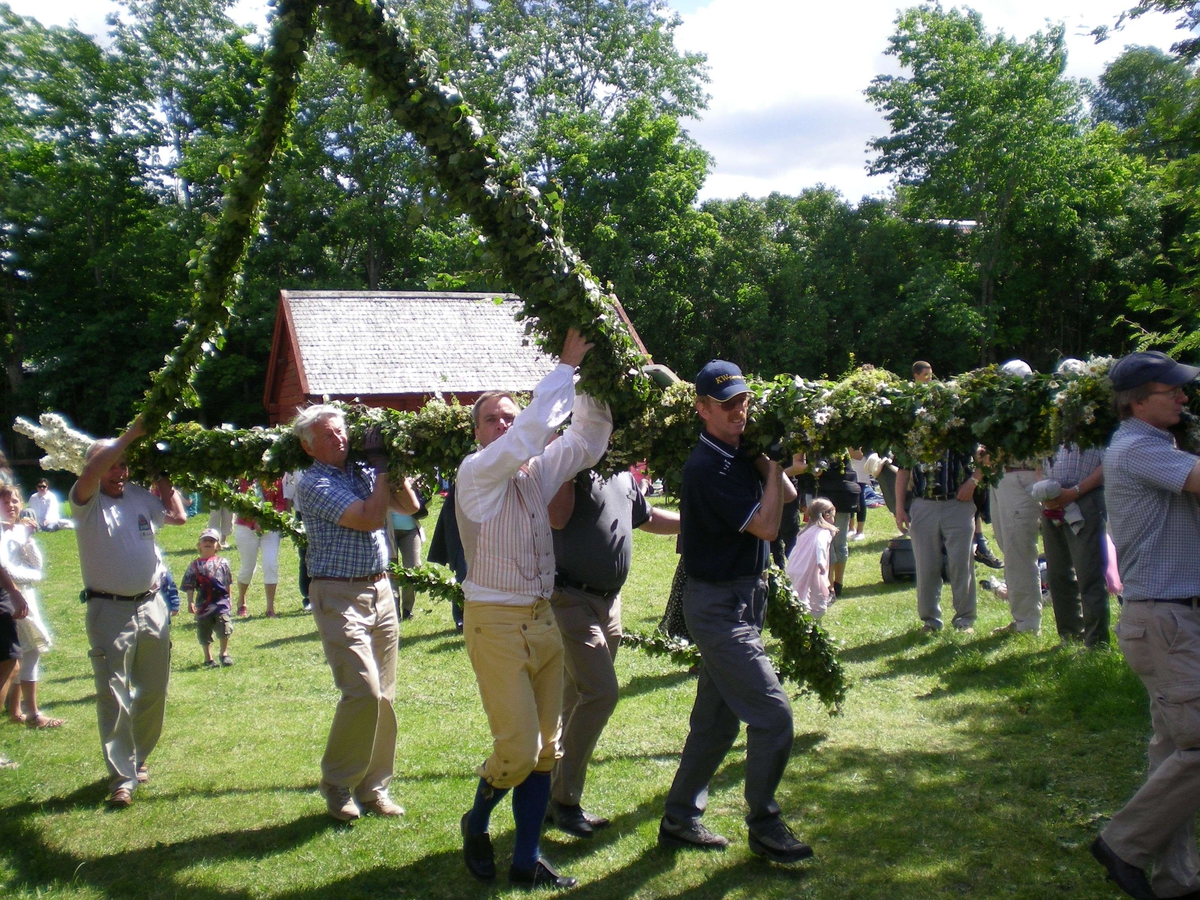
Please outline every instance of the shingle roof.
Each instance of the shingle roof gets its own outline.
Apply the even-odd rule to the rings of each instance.
[[[492,389],[531,390],[550,369],[554,361],[539,351],[513,316],[521,306],[515,295],[371,292],[305,292],[285,291],[310,395],[377,395],[443,392],[468,392]]]

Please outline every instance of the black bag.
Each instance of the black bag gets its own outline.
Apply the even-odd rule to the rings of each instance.
[[[881,573],[884,583],[891,584],[901,580],[915,579],[916,572],[915,559],[909,536],[891,539],[882,553],[880,561]],[[943,582],[949,583],[946,548],[942,547],[942,569],[941,573]]]

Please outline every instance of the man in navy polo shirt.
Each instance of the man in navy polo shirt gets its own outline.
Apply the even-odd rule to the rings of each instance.
[[[1182,386],[1200,376],[1200,369],[1175,362],[1157,351],[1131,353],[1114,364],[1109,375],[1120,422],[1102,462],[1111,531],[1123,586],[1123,605],[1116,631],[1124,658],[1147,687],[1154,735],[1149,743],[1149,772],[1146,782],[1124,808],[1117,812],[1091,846],[1092,853],[1122,890],[1134,898],[1200,898],[1200,863],[1192,824],[1200,807],[1200,553],[1200,457],[1179,449],[1170,430],[1179,423],[1186,398]],[[1152,865],[1152,885],[1144,870]]]
[[[714,359],[696,375],[697,409],[705,427],[684,468],[681,496],[683,563],[688,578],[682,605],[687,626],[702,655],[697,695],[690,718],[690,730],[660,825],[659,844],[704,849],[723,849],[730,841],[700,823],[707,804],[709,782],[735,741],[743,721],[747,723],[746,799],[750,850],[777,862],[790,863],[812,857],[812,848],[797,840],[783,820],[774,795],[789,759],[794,736],[791,707],[761,639],[768,591],[763,573],[769,558],[769,542],[777,538],[783,505],[797,496],[779,464],[762,456],[753,459],[739,450],[751,395],[737,365]]]

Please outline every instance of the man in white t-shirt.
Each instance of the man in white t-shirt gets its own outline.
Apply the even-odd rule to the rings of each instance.
[[[61,518],[60,507],[60,499],[49,487],[48,483],[44,478],[37,483],[35,493],[29,499],[27,506],[34,516],[39,530],[48,531],[54,531],[62,529],[74,529],[74,523],[70,518]]]
[[[145,763],[161,735],[169,675],[170,651],[170,613],[160,590],[161,555],[155,534],[164,524],[181,525],[187,521],[182,498],[165,475],[157,482],[158,496],[128,480],[125,450],[145,433],[140,416],[119,439],[96,441],[87,452],[84,469],[69,495],[74,518],[87,608],[86,627],[96,688],[100,739],[110,778],[109,805],[115,808],[129,807],[136,784],[149,780]]]

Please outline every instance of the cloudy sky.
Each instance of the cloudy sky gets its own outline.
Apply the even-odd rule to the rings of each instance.
[[[850,201],[887,190],[887,181],[865,175],[867,141],[886,132],[884,122],[862,95],[875,74],[897,72],[892,59],[883,54],[900,4],[895,0],[855,0],[849,3],[830,3],[825,0],[670,0],[684,20],[676,38],[679,47],[708,55],[711,102],[702,120],[688,123],[689,131],[716,160],[702,197],[763,196],[773,191],[793,194],[819,183],[836,188]],[[1130,24],[1108,41],[1097,46],[1088,33],[1098,25],[1111,25],[1135,0],[977,0],[969,5],[980,12],[987,27],[1022,39],[1051,23],[1065,23],[1069,50],[1068,76],[1094,79],[1130,43],[1168,48],[1177,38],[1173,18],[1155,13]],[[0,0],[48,25],[74,23],[85,32],[104,34],[104,17],[116,6],[109,0]],[[240,0],[233,17],[244,22],[264,22],[264,0]]]

